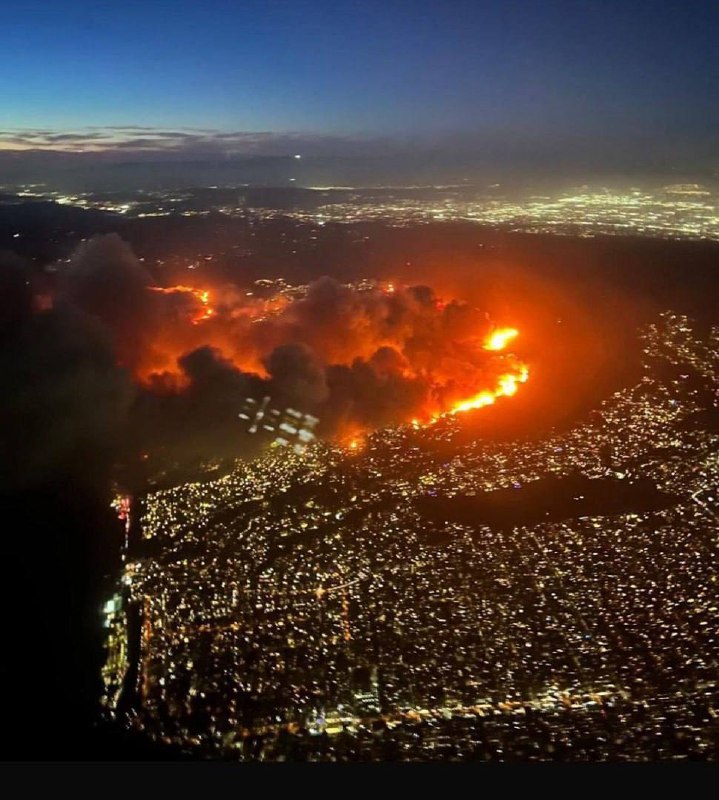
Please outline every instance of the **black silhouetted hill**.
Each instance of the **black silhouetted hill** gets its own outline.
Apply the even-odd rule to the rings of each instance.
[[[545,478],[519,486],[471,495],[447,497],[439,496],[423,496],[416,501],[417,511],[434,522],[452,522],[473,526],[488,526],[502,529],[535,525],[542,522],[556,522],[584,516],[638,513],[660,510],[675,505],[677,498],[659,491],[651,481],[642,479],[615,479],[611,478],[591,479],[578,475],[561,478]]]

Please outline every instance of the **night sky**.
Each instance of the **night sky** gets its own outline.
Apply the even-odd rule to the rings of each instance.
[[[716,92],[719,81],[719,3],[657,0],[469,0],[394,2],[327,0],[283,2],[244,0],[125,0],[113,3],[88,0],[22,0],[3,16],[0,53],[0,148],[165,150],[214,148],[226,152],[351,152],[352,148],[422,141],[469,148],[510,141],[521,147],[586,147],[646,148],[648,141],[665,148],[712,150],[711,140],[719,120]]]

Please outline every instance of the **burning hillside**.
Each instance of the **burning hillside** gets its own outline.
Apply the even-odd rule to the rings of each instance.
[[[217,413],[217,403],[235,408],[240,397],[260,393],[321,416],[324,435],[332,436],[415,420],[425,425],[447,414],[458,414],[491,405],[499,398],[513,396],[528,377],[528,367],[509,348],[519,334],[515,327],[497,328],[484,312],[458,298],[441,298],[429,286],[365,281],[346,285],[326,276],[302,287],[278,286],[190,285],[160,286],[120,238],[112,236],[87,241],[71,261],[60,282],[60,292],[83,309],[100,318],[113,334],[119,362],[130,370],[148,405],[154,395],[167,407],[187,405],[186,416]]]
[[[413,419],[430,422],[447,413],[455,414],[488,406],[499,398],[513,396],[528,377],[528,367],[506,349],[519,332],[513,328],[494,328],[483,313],[460,301],[439,299],[429,287],[363,286],[344,285],[325,277],[309,285],[301,297],[289,301],[280,294],[262,298],[230,286],[215,289],[181,286],[147,288],[160,297],[156,317],[161,323],[146,352],[139,355],[136,373],[138,381],[158,392],[181,392],[191,383],[184,357],[203,348],[212,348],[213,358],[224,366],[269,382],[268,391],[304,408],[342,411],[341,430],[347,423],[364,427]]]

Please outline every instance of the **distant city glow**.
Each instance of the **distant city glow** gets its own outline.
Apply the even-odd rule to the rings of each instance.
[[[322,226],[330,222],[354,222],[379,221],[405,226],[420,222],[457,221],[497,226],[510,231],[583,236],[636,234],[648,237],[719,240],[719,206],[715,192],[700,184],[673,184],[651,190],[636,188],[620,191],[598,187],[593,190],[565,191],[538,196],[527,193],[526,197],[512,198],[503,195],[501,184],[491,187],[477,186],[474,197],[458,193],[453,186],[423,186],[435,195],[434,199],[403,195],[403,190],[413,187],[380,187],[397,190],[400,196],[380,199],[369,190],[347,186],[315,186],[309,191],[337,193],[324,197],[317,208],[249,209],[239,202],[234,205],[221,204],[218,208],[223,214],[268,219],[285,217]],[[114,202],[104,195],[97,198],[90,193],[66,194],[35,186],[25,186],[18,191],[19,197],[48,199],[63,204],[95,209],[144,218],[174,214],[177,205],[192,197],[192,190],[160,192],[153,204],[141,193],[135,201]],[[345,193],[351,192],[360,199],[366,191],[370,196],[369,202],[350,202]],[[183,216],[203,216],[208,211],[182,210]]]

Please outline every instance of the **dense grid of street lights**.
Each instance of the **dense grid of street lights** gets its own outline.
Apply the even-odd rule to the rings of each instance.
[[[686,318],[669,312],[644,332],[645,371],[639,383],[612,396],[584,424],[541,441],[459,443],[462,418],[449,417],[427,428],[400,427],[376,432],[354,451],[319,443],[300,454],[276,450],[214,482],[188,484],[146,496],[139,521],[143,541],[130,552],[118,596],[107,605],[108,657],[104,672],[107,710],[152,739],[207,755],[231,755],[241,759],[468,759],[499,760],[711,758],[719,745],[719,641],[715,622],[719,604],[716,525],[719,508],[719,435],[701,420],[716,411],[719,369],[719,334],[701,341]],[[535,524],[472,524],[427,516],[420,505],[429,498],[447,505],[509,488],[518,492],[535,481],[576,477],[631,487],[646,482],[672,501],[650,508],[587,515],[578,496],[576,509]],[[133,636],[139,656],[130,662]]]

